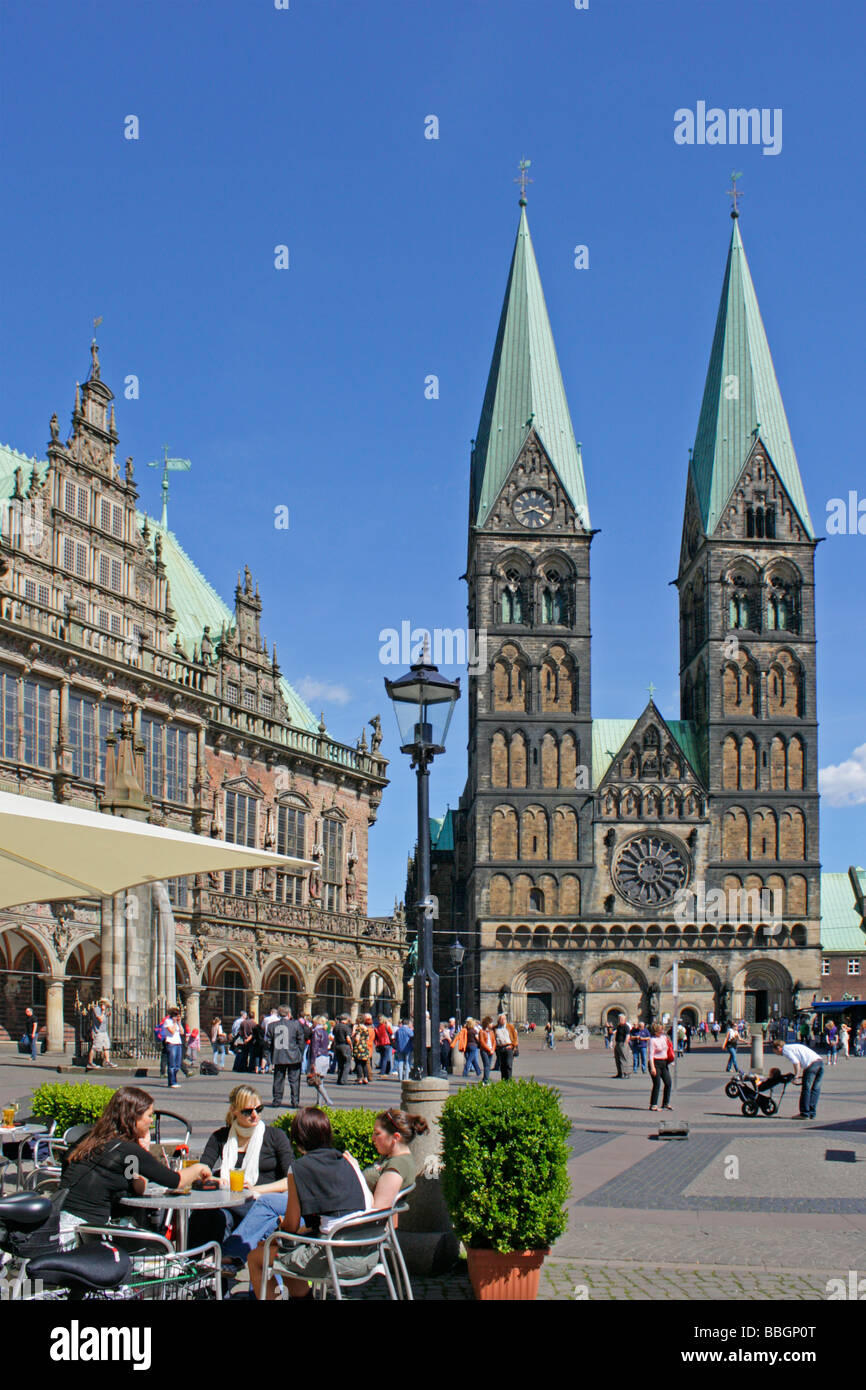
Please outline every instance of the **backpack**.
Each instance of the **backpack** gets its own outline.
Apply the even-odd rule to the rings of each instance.
[[[166,1039],[166,1030],[164,1022],[162,1022],[155,1027],[154,1032],[155,1040],[160,1043],[165,1043]]]
[[[209,1076],[219,1075],[219,1070],[211,1061],[205,1061],[200,1064],[200,1075]]]

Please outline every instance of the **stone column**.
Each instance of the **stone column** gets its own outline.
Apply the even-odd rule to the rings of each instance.
[[[46,1019],[48,1051],[64,1051],[63,991],[65,982],[64,977],[46,976]]]
[[[407,1113],[420,1115],[428,1121],[428,1132],[413,1139],[411,1150],[416,1169],[416,1188],[408,1199],[409,1210],[400,1217],[398,1232],[400,1243],[409,1271],[414,1274],[429,1275],[450,1270],[459,1255],[459,1245],[454,1235],[449,1214],[442,1195],[439,1171],[441,1160],[441,1137],[438,1120],[449,1093],[449,1081],[434,1076],[418,1080],[408,1080],[401,1083],[401,1106]]]
[[[753,1070],[763,1072],[763,1032],[759,1024],[750,1024],[751,1032],[751,1038],[750,1043],[751,1047],[750,1064]]]
[[[250,991],[248,996],[247,1011],[249,1015],[254,1016],[258,1021],[259,1015],[259,1009],[260,997],[258,993]]]
[[[200,1029],[200,999],[201,989],[196,986],[183,986],[181,991],[185,1007],[185,1024],[188,1030]]]

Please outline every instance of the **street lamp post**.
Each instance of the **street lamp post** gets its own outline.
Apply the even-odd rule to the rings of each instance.
[[[417,853],[417,960],[414,978],[414,1055],[411,1079],[417,1080],[438,1074],[438,1040],[439,1006],[439,978],[433,968],[433,903],[430,890],[429,770],[436,753],[442,754],[455,703],[460,696],[460,681],[450,681],[425,659],[394,681],[385,680],[386,691],[394,706],[401,738],[401,751],[410,755],[417,775],[418,848]],[[430,1039],[427,1038],[427,1007],[429,985]]]
[[[454,943],[450,949],[450,957],[455,970],[455,988],[456,992],[455,1011],[455,1019],[458,1029],[462,1023],[460,984],[460,968],[465,955],[465,949],[456,937]]]

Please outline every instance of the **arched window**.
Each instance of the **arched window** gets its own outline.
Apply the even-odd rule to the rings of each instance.
[[[529,895],[529,906],[531,910],[543,913],[545,908],[544,894],[541,889],[535,888],[531,888]]]
[[[217,988],[222,992],[222,1010],[223,1016],[231,1021],[244,1009],[246,992],[242,975],[235,969],[224,969],[219,978]]]
[[[541,616],[543,624],[557,624],[561,625],[567,623],[567,604],[563,578],[556,569],[551,569],[546,572],[542,595]]]
[[[512,568],[506,572],[501,598],[501,610],[502,622],[506,624],[522,624],[526,622],[525,603],[525,595],[521,576],[516,569]]]
[[[342,977],[333,973],[328,973],[319,980],[316,994],[313,1000],[312,1014],[323,1014],[329,1018],[333,1018],[346,1011],[346,1004],[345,987]]]

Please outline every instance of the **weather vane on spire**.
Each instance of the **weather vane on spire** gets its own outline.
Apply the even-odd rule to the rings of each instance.
[[[518,166],[520,171],[519,177],[513,180],[515,183],[519,183],[521,195],[520,200],[520,206],[526,206],[526,185],[534,181],[528,176],[526,172],[531,165],[531,161],[524,158],[522,158]]]
[[[189,471],[191,464],[191,460],[180,458],[168,457],[168,445],[163,445],[164,457],[163,461],[152,461],[147,464],[151,467],[162,467],[163,471],[162,480],[162,487],[163,501],[161,523],[163,529],[168,529],[167,508],[169,497],[168,471]]]
[[[731,217],[736,220],[739,216],[739,212],[737,204],[737,198],[745,195],[737,188],[737,182],[742,176],[742,172],[733,171],[731,175],[732,183],[732,187],[728,192],[728,196],[732,198],[733,202],[733,206],[731,212]]]

